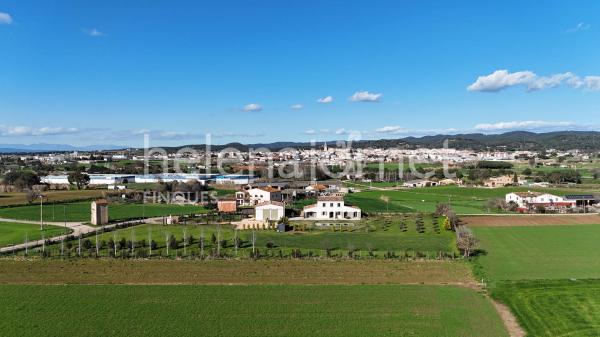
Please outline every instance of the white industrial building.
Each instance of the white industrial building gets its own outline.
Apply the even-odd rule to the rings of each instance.
[[[344,203],[343,197],[339,196],[322,196],[317,199],[317,203],[312,205],[308,205],[303,208],[303,217],[307,219],[324,220],[359,220],[361,217],[361,209],[354,206],[346,206]]]

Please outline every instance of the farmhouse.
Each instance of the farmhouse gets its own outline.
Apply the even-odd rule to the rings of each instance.
[[[316,204],[305,206],[303,209],[303,217],[307,219],[324,220],[330,219],[351,220],[359,220],[361,217],[361,209],[354,206],[346,206],[344,203],[343,197],[339,196],[323,196],[318,198]]]
[[[522,212],[529,211],[536,207],[543,207],[553,209],[563,209],[576,207],[576,201],[547,193],[533,192],[512,192],[505,196],[506,204],[513,203],[517,204],[518,211]]]
[[[423,179],[418,179],[420,180],[415,180],[407,181],[403,183],[403,187],[412,188],[417,188],[426,187],[437,186],[438,182],[431,181]]]
[[[217,201],[217,208],[219,212],[226,213],[235,213],[237,210],[237,201],[235,198],[227,197]]]
[[[501,187],[510,186],[515,184],[514,179],[512,176],[508,175],[503,175],[505,176],[493,177],[490,178],[484,182],[484,186],[489,187]]]
[[[285,211],[284,204],[280,202],[274,201],[267,201],[258,204],[255,208],[255,220],[260,221],[277,221],[281,219],[285,215]]]
[[[274,201],[282,202],[282,195],[280,190],[272,187],[262,187],[260,188],[253,188],[248,190],[250,205],[256,205],[263,202]]]

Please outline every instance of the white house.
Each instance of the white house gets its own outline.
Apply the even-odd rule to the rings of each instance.
[[[419,179],[421,180],[415,180],[407,181],[403,183],[403,187],[412,188],[417,188],[426,187],[437,186],[438,182],[431,181],[423,179]]]
[[[345,220],[359,220],[361,217],[361,209],[354,206],[346,206],[344,203],[343,197],[339,196],[322,196],[317,199],[317,203],[312,205],[308,205],[303,208],[303,217],[307,219],[324,220],[330,220],[334,219]]]
[[[255,220],[260,221],[277,221],[284,217],[285,213],[284,204],[280,202],[274,201],[267,201],[258,204],[255,208]]]
[[[249,196],[250,204],[255,205],[264,202],[273,201],[282,202],[282,196],[281,191],[275,188],[271,187],[262,187],[260,188],[254,188],[247,190]]]
[[[576,206],[576,201],[572,200],[568,200],[562,197],[547,193],[535,192],[512,192],[505,195],[505,201],[507,204],[512,202],[517,204],[519,210],[522,211],[528,210],[538,206],[546,207],[567,208],[571,208]]]

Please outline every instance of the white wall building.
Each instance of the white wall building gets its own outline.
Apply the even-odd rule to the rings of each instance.
[[[318,198],[316,204],[305,206],[303,209],[303,217],[307,219],[324,220],[359,220],[361,217],[361,209],[354,206],[346,206],[344,203],[343,197],[339,196],[323,196]]]
[[[505,201],[507,204],[512,202],[517,204],[519,209],[526,210],[537,206],[550,207],[576,207],[576,202],[572,200],[568,200],[563,197],[558,196],[547,193],[535,192],[512,192],[505,195]]]
[[[252,205],[256,205],[263,202],[275,201],[280,202],[282,201],[282,196],[281,191],[275,188],[271,187],[263,187],[259,188],[253,188],[248,190],[247,192],[249,196],[250,204]]]
[[[277,221],[284,217],[285,213],[284,204],[280,202],[272,201],[269,201],[258,204],[255,208],[255,220],[260,221]]]

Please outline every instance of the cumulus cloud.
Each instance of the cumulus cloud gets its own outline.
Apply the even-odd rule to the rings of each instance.
[[[301,104],[295,104],[291,106],[290,107],[290,108],[295,110],[299,110],[303,108],[303,105]]]
[[[324,97],[317,99],[317,102],[322,103],[331,103],[333,101],[333,97],[331,96],[327,96],[325,97]]]
[[[258,112],[262,110],[262,106],[259,104],[254,103],[250,103],[250,104],[245,105],[242,110],[248,112]]]
[[[12,17],[8,13],[0,12],[0,24],[4,24],[8,25],[13,23],[13,21]]]
[[[336,135],[342,135],[347,134],[351,131],[349,131],[344,128],[339,128],[341,129],[337,129],[335,132]]]
[[[86,34],[89,36],[94,37],[103,37],[107,35],[103,32],[102,32],[95,28],[91,29],[85,29],[84,32]]]
[[[527,121],[509,121],[493,123],[489,123],[477,124],[475,127],[476,130],[485,131],[512,130],[522,130],[545,129],[551,129],[560,128],[575,127],[576,125],[575,123],[566,121],[552,121],[532,120]]]
[[[310,130],[306,130],[304,133],[308,135],[313,135],[317,133],[317,131],[313,129],[308,129]]]
[[[574,27],[566,30],[567,33],[574,33],[576,32],[589,30],[591,27],[591,25],[583,22],[580,22]]]
[[[71,134],[80,133],[82,130],[75,128],[53,127],[46,127],[34,128],[26,126],[12,126],[0,125],[0,136],[51,136]]]
[[[600,76],[590,76],[580,77],[570,72],[560,73],[547,76],[539,76],[533,72],[529,71],[522,71],[510,73],[508,70],[497,70],[488,75],[478,77],[476,81],[467,87],[467,91],[497,92],[507,88],[520,85],[525,86],[528,91],[534,91],[557,87],[563,84],[575,89],[583,89],[595,91],[600,90]]]
[[[358,102],[378,102],[383,95],[384,94],[378,93],[371,93],[367,91],[358,91],[353,94],[350,98],[351,101]]]

